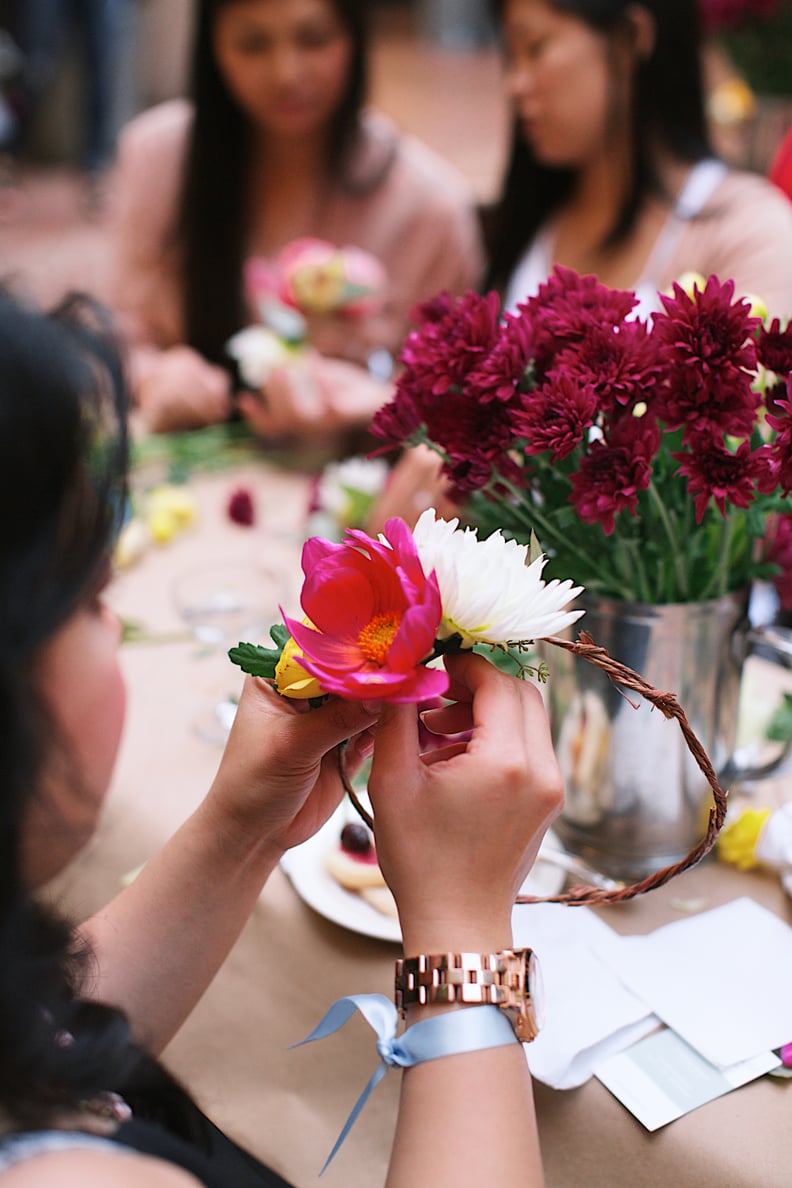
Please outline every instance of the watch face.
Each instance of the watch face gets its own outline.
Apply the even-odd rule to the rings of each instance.
[[[535,1023],[538,1031],[544,1026],[545,1016],[545,1000],[544,985],[540,966],[536,954],[532,951],[528,960],[527,979],[531,1002],[533,1008]]]

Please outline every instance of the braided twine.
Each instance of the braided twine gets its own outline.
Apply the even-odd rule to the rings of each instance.
[[[684,858],[653,873],[639,882],[608,891],[590,886],[575,886],[565,893],[544,897],[518,895],[515,903],[524,904],[546,902],[573,906],[607,904],[629,900],[663,885],[695,865],[710,852],[724,823],[727,806],[727,792],[722,789],[705,750],[690,726],[685,713],[674,694],[658,690],[636,672],[611,657],[606,649],[597,645],[587,632],[581,631],[578,641],[570,641],[555,637],[547,637],[542,642],[561,648],[601,669],[614,684],[639,694],[668,719],[676,719],[687,746],[699,768],[706,778],[712,793],[713,802],[709,809],[707,831],[697,844]],[[361,818],[373,829],[373,818],[361,803],[346,773],[343,751],[339,751],[339,768],[346,792]]]

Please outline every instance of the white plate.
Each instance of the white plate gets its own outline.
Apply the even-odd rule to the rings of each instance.
[[[328,851],[337,846],[341,830],[346,821],[358,819],[349,805],[342,803],[335,813],[313,837],[284,854],[280,865],[305,903],[322,916],[348,929],[373,938],[400,943],[401,935],[399,921],[375,910],[357,894],[346,890],[326,871],[325,861]],[[556,866],[541,860],[542,849],[561,849],[557,838],[550,832],[546,836],[534,867],[521,888],[521,894],[544,896],[556,894],[564,884],[564,872]]]

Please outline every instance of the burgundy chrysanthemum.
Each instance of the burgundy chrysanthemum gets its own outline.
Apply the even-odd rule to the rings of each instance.
[[[725,370],[721,377],[707,376],[690,363],[678,368],[669,378],[667,384],[657,388],[654,407],[669,429],[683,428],[686,444],[701,439],[722,440],[724,435],[739,437],[749,436],[754,428],[761,397],[751,387],[751,377],[741,371]]]
[[[660,445],[661,435],[656,425],[641,418],[626,418],[620,421],[618,431],[610,441],[600,440],[592,443],[577,472],[571,477],[572,490],[570,501],[586,523],[600,523],[606,536],[611,535],[615,527],[615,516],[625,509],[635,516],[640,492],[648,488],[651,481],[651,461]]]
[[[401,355],[405,369],[398,386],[411,392],[419,407],[425,395],[442,395],[452,387],[462,387],[468,375],[497,344],[499,336],[499,299],[495,291],[485,296],[469,292],[454,302],[440,298],[417,308],[417,314],[424,319],[422,325],[408,335]]]
[[[699,447],[691,453],[674,453],[674,457],[679,463],[679,473],[688,478],[688,493],[694,498],[697,523],[701,523],[710,501],[714,500],[722,515],[726,516],[726,502],[743,509],[749,507],[756,494],[756,484],[766,467],[766,459],[762,450],[752,451],[749,442],[744,441],[734,453],[714,443]]]
[[[397,384],[395,396],[390,402],[378,409],[373,418],[371,426],[371,432],[391,445],[396,446],[409,441],[422,425],[423,419],[420,411],[410,391],[402,388]]]
[[[428,435],[432,441],[441,443],[451,461],[443,468],[452,485],[456,498],[487,486],[496,469],[503,473],[507,464],[507,451],[512,447],[516,434],[512,421],[513,411],[511,405],[501,401],[483,403],[469,396],[452,391],[447,393],[440,407],[426,418]]]
[[[527,439],[525,451],[528,456],[538,455],[547,450],[556,461],[566,458],[583,442],[594,421],[597,410],[597,397],[592,385],[580,385],[567,371],[554,369],[552,376],[540,387],[524,395],[522,410],[514,414],[513,423],[516,431]]]
[[[654,318],[652,334],[661,349],[666,347],[669,359],[676,365],[690,365],[699,370],[703,376],[719,380],[731,377],[735,371],[752,372],[756,365],[755,332],[760,325],[760,319],[751,315],[749,303],[745,299],[733,300],[735,287],[733,279],[722,282],[713,274],[706,282],[705,287],[693,298],[679,285],[674,283],[674,297],[661,296],[665,312],[658,312]]]
[[[251,492],[246,488],[241,487],[234,490],[230,495],[227,506],[227,513],[230,520],[241,526],[249,527],[254,525],[256,517],[254,501]]]
[[[533,333],[531,323],[525,315],[514,315],[506,313],[499,339],[492,350],[480,364],[469,373],[465,384],[469,393],[484,402],[494,400],[509,401],[525,378],[533,354]]]
[[[779,319],[775,317],[769,327],[761,327],[757,345],[757,355],[760,363],[766,368],[784,379],[792,372],[792,320],[783,331]]]
[[[536,365],[540,375],[562,348],[581,342],[597,327],[622,325],[638,301],[634,293],[606,288],[593,275],[581,276],[573,270],[557,265],[548,279],[526,303],[518,307],[532,323]]]
[[[607,324],[592,326],[582,341],[574,347],[567,347],[559,352],[548,372],[550,376],[563,369],[572,380],[595,391],[600,411],[608,412],[616,405],[631,406],[640,401],[649,401],[664,368],[646,326],[643,322],[633,321],[614,327]]]
[[[774,412],[767,415],[767,423],[776,433],[775,439],[763,448],[767,458],[767,471],[759,478],[759,489],[762,494],[770,494],[777,489],[784,495],[792,494],[792,394],[788,400],[778,401],[774,406]]]
[[[773,584],[779,596],[781,608],[785,610],[792,610],[792,514],[772,516],[769,522],[763,550],[763,560],[779,567],[779,571],[772,578]]]

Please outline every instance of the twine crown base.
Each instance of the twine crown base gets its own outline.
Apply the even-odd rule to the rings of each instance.
[[[603,670],[614,685],[636,692],[661,712],[666,719],[676,719],[689,750],[711,789],[713,802],[709,809],[707,828],[703,837],[684,858],[666,866],[637,882],[615,890],[578,886],[565,893],[542,897],[517,895],[516,904],[547,903],[561,903],[570,906],[609,904],[629,900],[662,886],[694,866],[710,852],[724,824],[727,808],[728,794],[721,786],[705,749],[690,726],[685,713],[674,694],[657,689],[638,673],[611,657],[606,649],[597,645],[587,631],[581,631],[578,641],[570,641],[555,637],[546,637],[543,642],[563,649]],[[362,804],[347,775],[343,750],[339,749],[339,771],[347,795],[363,821],[374,831],[374,819]]]

